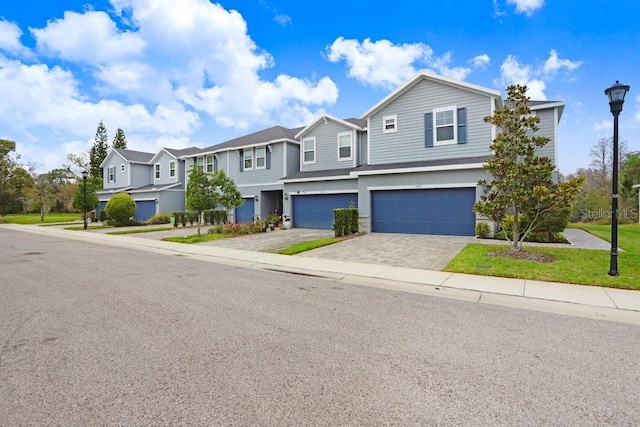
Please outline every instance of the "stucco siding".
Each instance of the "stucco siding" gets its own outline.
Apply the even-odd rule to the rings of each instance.
[[[170,214],[175,211],[181,211],[185,210],[185,194],[183,190],[177,190],[169,189],[171,190],[166,190],[159,193],[159,199],[158,212]]]
[[[354,163],[353,156],[356,155],[355,150],[355,137],[353,129],[344,125],[328,119],[326,122],[320,121],[301,138],[301,145],[305,139],[315,137],[315,163],[305,163],[302,160],[301,171],[312,171],[350,168],[354,167]],[[338,134],[347,133],[351,134],[352,144],[351,157],[347,160],[338,160]]]
[[[369,126],[371,164],[382,164],[386,163],[480,156],[490,154],[491,134],[491,125],[483,121],[484,116],[490,116],[492,99],[488,96],[475,93],[461,88],[426,80],[422,80],[371,117]],[[467,142],[463,144],[455,144],[429,147],[425,147],[425,131],[424,114],[443,107],[466,108],[467,118]],[[397,131],[393,133],[383,133],[383,117],[397,115]]]

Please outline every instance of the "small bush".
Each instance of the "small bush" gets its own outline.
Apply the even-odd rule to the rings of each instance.
[[[160,213],[155,215],[149,219],[148,223],[151,224],[169,224],[170,222],[170,216],[167,214]]]
[[[180,212],[176,212],[178,211],[172,213],[172,217],[174,218],[174,222],[173,224],[174,228],[178,226],[179,220],[180,219],[179,216]]]
[[[220,224],[216,225],[208,230],[209,234],[240,235],[252,234],[262,232],[262,227],[260,224],[248,223],[239,223],[237,224],[225,224],[227,225]]]
[[[106,214],[109,219],[110,224],[117,226],[125,224],[128,225],[130,219],[134,214],[136,210],[136,203],[130,195],[125,193],[117,193],[107,203],[105,208]]]
[[[104,210],[100,210],[99,213],[98,217],[100,222],[105,222],[107,218],[106,211]]]
[[[476,224],[475,231],[476,236],[480,238],[486,239],[488,237],[490,233],[490,229],[489,225],[485,222],[480,222]]]
[[[334,209],[334,227],[335,237],[341,237],[345,235],[358,233],[359,229],[358,222],[358,209],[351,207],[349,208],[342,208]]]

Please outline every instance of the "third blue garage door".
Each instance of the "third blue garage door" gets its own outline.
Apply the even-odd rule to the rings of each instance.
[[[336,208],[348,208],[352,202],[355,208],[357,205],[358,197],[356,193],[350,193],[346,194],[327,194],[305,195],[292,195],[292,217],[293,227],[300,228],[325,229],[332,229],[333,225],[333,210]]]
[[[475,188],[452,188],[448,189],[385,190],[381,191],[373,191],[371,195],[372,221],[372,232],[420,234],[473,236],[475,232],[475,215],[473,211],[473,206],[476,199],[475,194]]]

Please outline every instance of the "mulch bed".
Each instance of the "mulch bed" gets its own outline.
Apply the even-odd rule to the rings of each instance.
[[[555,258],[547,254],[535,252],[523,251],[525,250],[517,251],[505,250],[496,251],[487,253],[486,255],[492,257],[499,257],[506,258],[527,260],[545,263],[550,262],[554,262]]]

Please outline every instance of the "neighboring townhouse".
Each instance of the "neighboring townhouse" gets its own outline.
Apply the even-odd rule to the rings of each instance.
[[[290,129],[279,125],[202,149],[195,155],[184,156],[188,170],[194,165],[208,172],[221,170],[231,177],[243,196],[244,203],[233,212],[233,222],[252,222],[259,218],[265,218],[272,212],[283,213],[283,185],[278,181],[283,177],[299,170],[299,160],[300,156],[299,141],[294,137],[302,128]]]
[[[136,211],[133,218],[138,221],[146,221],[154,215],[163,212],[168,213],[185,209],[185,162],[181,157],[200,150],[192,147],[185,149],[175,149],[163,148],[156,154],[123,149],[111,149],[101,165],[104,171],[103,182],[103,189],[97,192],[100,203],[99,210],[104,210],[107,202],[116,193],[125,192],[131,195],[136,202]]]
[[[223,170],[235,182],[245,202],[229,218],[235,222],[248,222],[263,219],[273,212],[290,216],[293,227],[332,229],[334,208],[354,206],[358,208],[361,230],[373,232],[408,233],[474,236],[476,222],[486,220],[473,213],[473,204],[481,198],[482,190],[477,184],[480,179],[490,179],[482,166],[492,154],[490,147],[498,129],[483,120],[504,104],[499,91],[425,72],[421,72],[368,110],[359,118],[340,119],[328,114],[321,115],[307,126],[293,129],[276,126],[202,149],[171,150],[166,148],[154,155],[126,150],[112,150],[103,163],[105,170],[105,189],[99,192],[102,209],[109,195],[121,191],[129,192],[140,205],[136,219],[146,219],[153,213],[184,209],[184,190],[189,171],[194,166],[208,172]],[[557,127],[564,108],[564,102],[530,101],[531,113],[540,118],[538,134],[549,137],[551,141],[538,152],[557,162]]]

